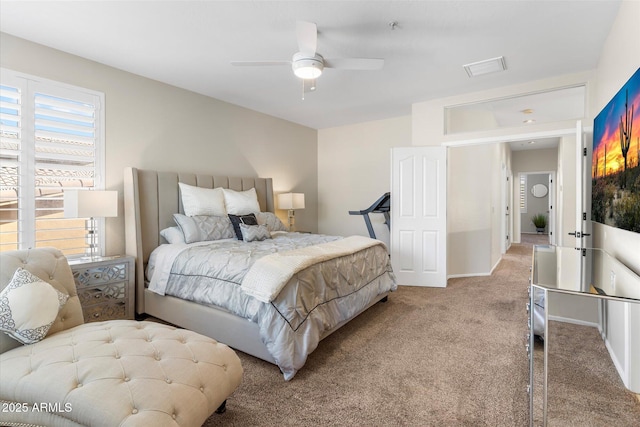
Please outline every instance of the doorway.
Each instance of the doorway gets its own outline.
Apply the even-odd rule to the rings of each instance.
[[[553,244],[555,217],[554,207],[555,203],[554,188],[555,172],[526,172],[518,174],[518,214],[515,219],[517,223],[514,227],[520,231],[519,242],[529,244]]]
[[[485,265],[495,266],[511,243],[521,243],[521,213],[519,207],[520,173],[546,173],[550,204],[540,212],[548,215],[545,233],[541,236],[537,236],[537,230],[531,229],[526,237],[544,238],[544,244],[561,245],[563,230],[573,230],[575,226],[571,224],[575,193],[575,175],[576,129],[559,129],[557,130],[517,135],[448,142],[443,144],[451,149],[449,191],[456,196],[448,206],[450,219],[448,235],[453,253],[460,253],[468,248],[488,247],[486,251],[474,251],[474,257],[467,256],[463,265],[455,256],[450,259],[452,275],[471,275],[478,271],[490,271]],[[490,259],[476,262],[477,252],[482,252],[485,257]],[[511,185],[504,185],[510,175]],[[486,165],[484,169],[479,170],[478,164]],[[478,147],[495,147],[482,150]],[[549,183],[550,174],[553,182]]]

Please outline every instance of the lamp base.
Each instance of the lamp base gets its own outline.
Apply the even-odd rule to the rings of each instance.
[[[86,233],[85,240],[86,245],[85,251],[85,255],[81,258],[86,259],[95,260],[99,258],[98,237],[97,224],[95,218],[91,217],[85,221],[85,229]]]
[[[289,209],[291,210],[288,210],[288,214],[289,230],[290,232],[294,232],[295,230],[295,212],[293,209]]]

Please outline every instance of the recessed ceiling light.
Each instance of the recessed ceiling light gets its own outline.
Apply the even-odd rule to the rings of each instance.
[[[532,114],[533,112],[533,110],[528,108],[529,109],[525,109],[521,111],[524,114]]]
[[[535,144],[535,141],[529,141],[529,144]]]
[[[526,119],[528,120],[524,120],[523,123],[528,124],[534,123],[535,121],[535,119]]]
[[[480,75],[503,71],[506,70],[506,64],[503,56],[493,58],[481,61],[470,63],[463,66],[469,77],[475,77]]]

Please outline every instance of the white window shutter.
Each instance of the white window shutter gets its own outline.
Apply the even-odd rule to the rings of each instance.
[[[14,81],[5,82],[4,76],[0,88],[0,159],[2,163],[0,170],[0,249],[5,250],[14,250],[19,248],[19,232],[21,228],[18,206],[19,177],[21,169],[20,161],[21,143],[22,134],[21,127],[22,120],[21,93]]]
[[[63,217],[63,191],[67,189],[102,189],[104,185],[97,177],[101,176],[104,145],[100,129],[103,114],[100,110],[103,94],[39,79],[20,76],[21,84],[18,88],[21,117],[18,133],[20,142],[17,150],[18,166],[15,174],[17,178],[16,192],[18,220],[1,211],[2,234],[7,233],[7,245],[3,238],[1,249],[8,250],[13,248],[8,239],[12,225],[17,226],[18,248],[53,246],[59,248],[67,255],[82,254],[86,248],[84,219],[68,219]],[[8,196],[9,177],[13,170],[9,167],[11,152],[2,152],[2,192]],[[3,116],[3,151],[5,144],[4,114]],[[12,125],[10,113],[6,124]],[[7,126],[7,133],[13,128]]]

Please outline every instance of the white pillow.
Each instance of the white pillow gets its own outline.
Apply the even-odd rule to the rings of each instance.
[[[257,198],[257,194],[255,188],[252,188],[248,190],[240,192],[228,189],[223,189],[224,198],[226,209],[228,214],[237,215],[245,215],[251,213],[256,213],[260,212],[260,207]]]
[[[190,216],[202,215],[225,216],[227,213],[225,207],[225,199],[221,187],[211,189],[193,186],[179,182],[180,193],[185,215]]]
[[[60,310],[67,301],[68,296],[60,292],[47,283],[23,268],[18,268],[7,286],[0,293],[0,330],[6,333],[13,338],[24,344],[31,344],[43,340],[56,318]]]
[[[185,238],[183,233],[179,226],[169,227],[164,229],[160,231],[160,235],[170,244],[179,243],[185,243]]]

